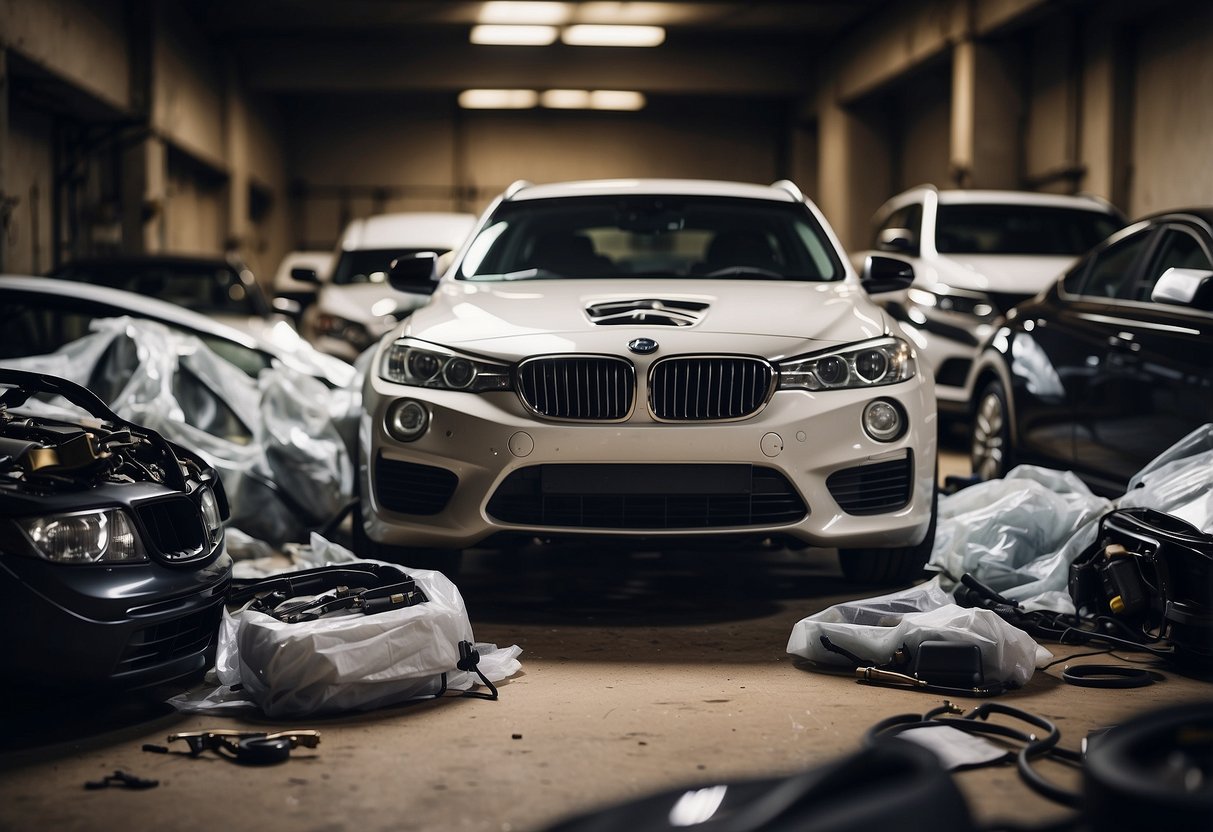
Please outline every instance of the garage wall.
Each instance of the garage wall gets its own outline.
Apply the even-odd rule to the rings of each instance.
[[[50,268],[52,237],[52,200],[53,164],[51,150],[53,135],[52,121],[48,115],[20,106],[13,106],[10,113],[6,165],[7,179],[2,190],[6,196],[16,200],[5,232],[5,271],[20,274],[38,274]]]
[[[1136,44],[1137,70],[1133,89],[1134,105],[1132,124],[1132,171],[1128,210],[1133,216],[1176,207],[1213,204],[1213,10],[1213,4],[1204,3],[1184,15],[1152,16],[1142,28]]]

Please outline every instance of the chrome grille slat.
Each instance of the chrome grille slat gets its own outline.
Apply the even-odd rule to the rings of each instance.
[[[518,388],[520,400],[534,413],[545,418],[581,421],[620,421],[630,416],[634,397],[634,372],[631,364],[624,359],[610,356],[548,356],[526,360],[518,368]]]
[[[761,358],[742,356],[678,356],[659,360],[651,368],[649,385],[650,407],[654,417],[663,421],[726,421],[746,418],[758,412],[769,398],[774,383],[774,371],[770,364]]]

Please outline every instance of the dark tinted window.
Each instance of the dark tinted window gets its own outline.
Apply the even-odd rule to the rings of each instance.
[[[921,203],[914,203],[893,212],[876,231],[872,243],[871,248],[880,248],[880,233],[886,230],[897,228],[907,229],[912,233],[914,242],[917,244],[921,237],[922,207]]]
[[[460,269],[462,278],[477,280],[511,280],[545,278],[696,277],[783,279],[820,281],[841,279],[844,272],[820,226],[803,205],[760,200],[678,195],[674,196],[586,197],[505,202],[470,245]]]
[[[157,262],[120,261],[108,262],[98,261],[67,265],[53,273],[56,277],[112,287],[173,303],[205,314],[241,316],[269,315],[268,303],[258,295],[255,285],[247,284],[233,267],[223,263]]]
[[[1090,263],[1080,293],[1084,295],[1108,298],[1116,297],[1133,281],[1133,268],[1143,254],[1150,237],[1149,230],[1143,230],[1106,248],[1095,256]]]
[[[1149,301],[1151,293],[1160,276],[1169,268],[1208,270],[1213,269],[1213,262],[1196,237],[1187,231],[1176,228],[1168,228],[1163,231],[1157,251],[1147,269],[1143,271],[1142,277],[1133,287],[1130,294],[1131,299],[1141,301]]]
[[[333,285],[345,285],[370,283],[387,284],[389,270],[391,262],[398,257],[414,254],[424,251],[433,251],[440,255],[445,254],[447,250],[431,248],[420,249],[410,248],[351,250],[341,252],[334,270],[332,281]]]
[[[953,204],[939,206],[936,227],[936,248],[941,253],[1050,255],[1080,255],[1112,234],[1122,225],[1114,216],[1095,211],[1030,205]]]

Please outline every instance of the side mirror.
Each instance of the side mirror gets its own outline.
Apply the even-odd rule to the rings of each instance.
[[[900,259],[875,255],[867,257],[861,275],[861,285],[870,294],[875,294],[903,290],[909,288],[914,278],[913,266]]]
[[[886,228],[879,233],[878,238],[877,248],[882,251],[894,252],[914,255],[918,255],[919,245],[915,234],[912,230],[905,228]]]
[[[1152,302],[1188,306],[1205,309],[1210,308],[1210,302],[1213,297],[1213,271],[1172,267],[1164,271],[1153,287],[1150,298]]]
[[[436,252],[420,252],[415,254],[398,257],[391,262],[389,273],[389,284],[398,291],[415,294],[430,294],[434,292],[439,275],[437,268],[438,256]]]
[[[314,284],[319,283],[319,278],[316,270],[311,268],[301,267],[295,267],[290,270],[290,277],[294,280],[301,282]]]

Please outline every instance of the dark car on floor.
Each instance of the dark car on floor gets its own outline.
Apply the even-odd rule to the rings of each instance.
[[[212,662],[218,627],[231,580],[232,561],[225,551],[223,524],[229,509],[215,470],[197,456],[164,440],[159,434],[119,418],[85,388],[51,376],[0,368],[0,599],[0,626],[7,635],[0,677],[7,691],[53,689],[67,691],[82,683],[106,688],[134,688],[199,677]],[[48,416],[35,398],[62,396],[89,415],[80,420]]]
[[[1120,230],[1090,252],[1046,291],[1013,309],[986,345],[975,372],[976,401],[973,414],[972,455],[973,470],[985,478],[999,477],[1017,463],[1032,463],[1073,470],[1098,493],[1121,494],[1130,477],[1162,451],[1203,423],[1213,421],[1213,207],[1157,213]]]

